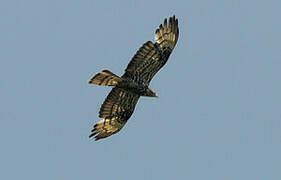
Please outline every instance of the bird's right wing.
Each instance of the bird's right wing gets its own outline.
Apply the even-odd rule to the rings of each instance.
[[[92,132],[89,137],[91,137],[95,136],[95,140],[98,140],[102,138],[105,138],[120,131],[127,121],[131,116],[132,115],[137,102],[140,96],[128,91],[122,89],[117,87],[114,87],[108,95],[101,107],[99,113],[99,117],[104,119],[94,125]]]

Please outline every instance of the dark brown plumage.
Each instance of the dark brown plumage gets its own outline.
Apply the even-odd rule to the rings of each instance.
[[[107,70],[102,70],[102,72],[98,73],[89,80],[89,83],[104,86],[115,86],[108,95],[102,105],[99,112],[99,117],[104,119],[94,125],[92,132],[89,137],[95,137],[96,140],[107,137],[120,131],[132,114],[140,96],[156,97],[156,93],[149,87],[149,84],[154,75],[164,66],[167,61],[177,42],[179,33],[178,25],[178,21],[174,16],[169,18],[169,23],[165,18],[163,25],[161,24],[155,33],[155,43],[148,41],[142,45],[142,46],[133,57],[125,70],[125,73],[120,77]]]

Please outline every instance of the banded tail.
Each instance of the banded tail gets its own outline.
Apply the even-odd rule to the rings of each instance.
[[[94,76],[87,82],[90,84],[94,84],[102,86],[116,86],[121,80],[122,82],[122,78],[121,78],[108,70],[102,70],[101,73],[98,73]]]

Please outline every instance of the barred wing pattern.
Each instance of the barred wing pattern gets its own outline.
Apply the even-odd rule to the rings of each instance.
[[[92,132],[89,137],[91,137],[95,136],[95,140],[99,140],[99,139],[107,137],[120,131],[127,121],[131,116],[133,112],[137,102],[140,96],[128,91],[122,89],[117,87],[114,87],[109,94],[102,105],[100,109],[99,116],[100,118],[104,118],[103,120],[94,125]]]
[[[165,65],[177,42],[179,34],[178,21],[174,16],[169,18],[169,22],[165,18],[163,25],[161,24],[155,33],[155,43],[148,41],[144,44],[142,46],[133,57],[125,70],[125,72],[121,78],[107,70],[103,70],[102,72],[95,75],[88,83],[105,86],[116,86],[111,91],[100,108],[99,117],[104,119],[94,125],[92,132],[89,137],[93,137],[97,140],[107,137],[120,131],[131,116],[141,93],[137,89],[141,89],[148,86],[154,75]],[[132,88],[130,87],[136,87],[136,90]]]
[[[155,41],[154,45],[151,41],[146,42],[137,52],[132,59],[128,65],[122,78],[128,78],[138,83],[149,84],[154,75],[164,66],[173,50],[177,42],[178,38],[179,31],[178,26],[178,21],[174,16],[169,18],[169,25],[166,18],[164,21],[164,25],[161,24],[155,33]]]

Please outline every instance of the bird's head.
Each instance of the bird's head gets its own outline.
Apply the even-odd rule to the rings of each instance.
[[[158,97],[155,91],[148,87],[146,90],[145,96],[154,97]]]

